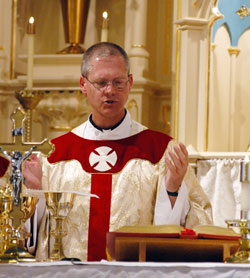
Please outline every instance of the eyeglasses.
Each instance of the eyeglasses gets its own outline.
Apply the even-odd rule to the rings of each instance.
[[[102,91],[106,89],[109,84],[113,84],[112,85],[115,89],[120,90],[124,89],[129,81],[129,79],[125,80],[126,79],[115,79],[111,81],[103,80],[93,82],[89,80],[86,76],[82,76],[87,79],[89,83],[95,87],[98,90]]]

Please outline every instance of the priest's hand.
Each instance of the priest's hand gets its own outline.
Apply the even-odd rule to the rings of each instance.
[[[32,189],[36,189],[38,190],[42,188],[41,184],[42,174],[42,167],[38,158],[35,154],[32,154],[30,158],[30,160],[25,160],[23,170],[23,174],[25,182],[24,182],[27,188]]]
[[[179,187],[180,187],[187,170],[188,166],[188,153],[186,148],[184,144],[183,143],[179,143],[179,145],[175,145],[173,148],[174,151],[169,151],[168,153],[169,157],[166,156],[165,160],[167,165],[168,169],[166,176],[166,190],[171,191],[169,192],[174,192],[178,191]]]

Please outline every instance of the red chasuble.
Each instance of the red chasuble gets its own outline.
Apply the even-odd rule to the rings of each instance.
[[[0,177],[2,177],[5,173],[9,165],[9,161],[6,159],[0,156]]]
[[[165,134],[147,129],[135,135],[123,139],[115,140],[92,140],[84,139],[71,132],[52,140],[52,143],[55,144],[55,150],[47,160],[51,163],[55,163],[60,161],[77,160],[81,163],[83,170],[92,174],[91,183],[91,193],[99,196],[99,198],[91,198],[90,201],[89,227],[88,240],[88,261],[98,261],[106,258],[105,247],[106,249],[106,234],[109,230],[110,216],[110,210],[112,194],[112,174],[120,172],[128,161],[135,159],[141,159],[149,161],[153,164],[157,164],[162,157],[167,147],[169,142],[172,138]]]

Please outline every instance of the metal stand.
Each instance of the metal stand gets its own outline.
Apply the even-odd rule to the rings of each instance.
[[[234,254],[230,257],[225,260],[226,263],[250,263],[250,219],[250,211],[241,211],[241,219],[239,220],[228,220],[225,222],[229,225],[227,226],[233,228],[239,228],[241,233],[240,246],[236,253]]]

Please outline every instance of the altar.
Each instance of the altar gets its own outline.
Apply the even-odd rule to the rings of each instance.
[[[250,268],[249,264],[235,264],[213,263],[154,263],[124,262],[112,262],[103,261],[88,263],[78,262],[73,264],[70,262],[42,263],[22,264],[14,265],[4,264],[0,265],[0,277],[26,278],[39,277],[39,278],[48,277],[58,277],[62,278],[75,277],[73,278],[82,277],[117,277],[121,278],[130,277],[142,278],[149,277],[155,277],[159,278],[164,277],[192,277],[221,278],[228,277],[233,278],[250,277]]]

